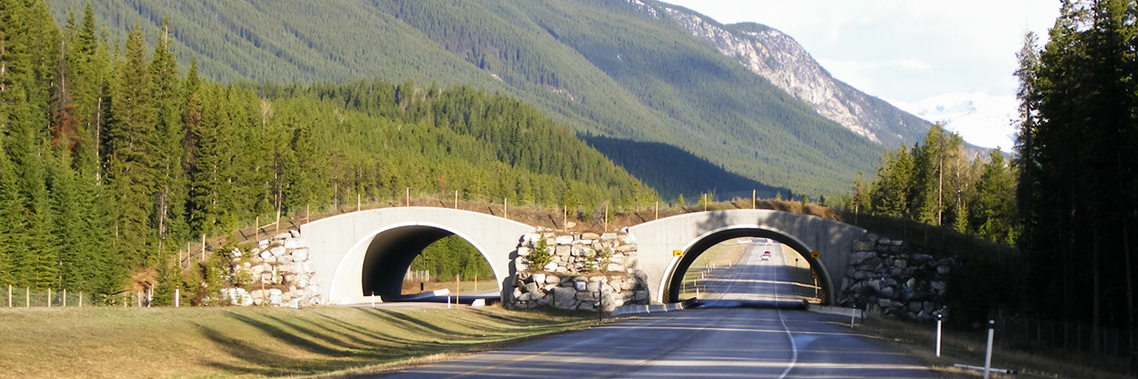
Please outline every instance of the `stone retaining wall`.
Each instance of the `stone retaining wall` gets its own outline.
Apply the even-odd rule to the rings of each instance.
[[[567,234],[540,229],[535,233],[524,235],[512,257],[511,274],[507,281],[508,285],[502,300],[505,308],[520,309],[543,307],[574,310],[595,310],[600,305],[604,311],[611,312],[618,306],[650,303],[646,274],[637,269],[636,240],[626,232],[597,234],[593,233]],[[543,238],[549,255],[549,263],[539,268],[533,267],[529,257],[540,247]]]
[[[297,230],[279,234],[269,239],[259,241],[256,247],[245,253],[238,249],[229,252],[230,264],[230,274],[239,282],[251,280],[244,288],[238,287],[223,288],[221,292],[222,296],[222,304],[228,304],[246,306],[267,304],[271,306],[282,306],[297,307],[323,304],[319,286],[316,282],[316,275],[309,260],[309,251]]]
[[[900,240],[892,240],[869,234],[865,240],[855,242],[842,283],[838,304],[845,307],[851,307],[912,320],[927,320],[935,318],[934,312],[942,310],[946,303],[946,283],[950,272],[956,265],[954,259],[945,257],[938,258],[928,254],[909,252],[909,246]]]

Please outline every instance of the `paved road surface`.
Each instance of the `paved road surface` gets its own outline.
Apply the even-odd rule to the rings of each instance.
[[[914,361],[873,340],[849,335],[848,320],[833,316],[815,314],[793,309],[800,303],[791,293],[779,245],[752,244],[737,264],[729,268],[717,270],[708,277],[703,298],[710,299],[702,309],[649,315],[589,330],[562,335],[505,350],[480,354],[388,376],[398,378],[631,378],[739,377],[756,378],[936,378],[933,374]],[[771,260],[762,261],[759,254],[768,250],[772,252]]]

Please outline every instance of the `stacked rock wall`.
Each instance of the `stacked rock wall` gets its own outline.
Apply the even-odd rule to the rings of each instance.
[[[946,303],[946,284],[949,273],[955,265],[954,259],[944,257],[938,258],[928,254],[910,252],[904,241],[884,239],[870,233],[866,239],[855,243],[842,284],[843,289],[838,302],[841,306],[851,307],[912,320],[928,320],[935,317],[934,313],[943,309]]]
[[[297,231],[277,235],[269,239],[259,241],[256,247],[245,253],[238,249],[229,252],[230,260],[230,273],[234,278],[233,282],[243,284],[247,288],[235,287],[222,289],[222,304],[227,304],[247,306],[254,305],[286,306],[295,307],[318,305],[323,303],[312,265],[309,261],[309,250]]]
[[[627,232],[598,234],[594,233],[560,234],[547,230],[540,231],[523,236],[516,252],[512,254],[511,275],[507,280],[508,287],[503,297],[503,305],[508,309],[547,307],[574,310],[595,310],[599,304],[606,311],[610,312],[618,306],[636,304],[648,304],[649,298],[646,275],[637,268],[636,242]],[[543,237],[550,260],[544,267],[532,267],[531,254],[540,248]]]

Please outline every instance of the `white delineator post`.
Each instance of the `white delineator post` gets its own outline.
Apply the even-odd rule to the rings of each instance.
[[[174,301],[175,308],[178,308],[180,304],[180,288],[176,288],[175,290],[175,294]]]
[[[939,311],[936,315],[937,324],[936,337],[936,346],[935,348],[936,356],[939,357],[941,356],[942,327],[943,315]]]
[[[989,320],[988,327],[988,332],[987,345],[985,357],[984,373],[983,377],[986,379],[990,378],[991,365],[991,361],[993,346],[994,336],[995,320]]]

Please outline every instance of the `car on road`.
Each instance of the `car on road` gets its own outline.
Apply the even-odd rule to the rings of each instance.
[[[770,259],[771,253],[770,251],[766,251],[761,255],[761,259],[765,261]]]

